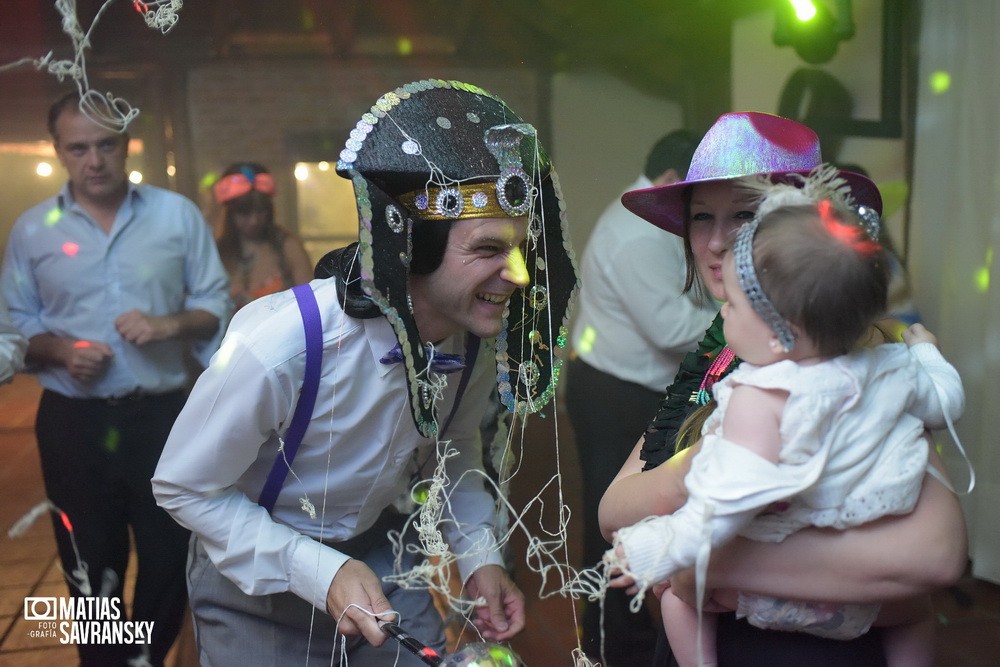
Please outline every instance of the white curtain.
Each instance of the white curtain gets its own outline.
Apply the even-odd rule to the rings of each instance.
[[[919,76],[909,266],[916,300],[927,325],[937,335],[944,353],[962,373],[967,397],[966,413],[958,425],[959,436],[972,457],[978,479],[974,494],[963,500],[970,536],[975,576],[1000,583],[1000,259],[993,259],[1000,237],[1000,4],[993,0],[924,0],[922,6]],[[968,475],[949,438],[943,433],[938,439],[957,486],[964,487]]]

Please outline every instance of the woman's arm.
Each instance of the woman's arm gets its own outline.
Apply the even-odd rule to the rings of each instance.
[[[641,438],[620,471],[602,498],[599,510],[599,520],[603,536],[610,541],[612,532],[652,515],[660,516],[673,513],[687,501],[688,493],[684,480],[690,469],[691,460],[701,448],[701,439],[692,447],[683,450],[652,470],[641,472],[642,464],[640,457],[643,442]],[[724,420],[725,433],[736,443],[772,463],[777,463],[780,449],[780,419],[788,393],[741,385],[733,389]]]
[[[684,479],[690,467],[691,458],[700,450],[700,443],[683,450],[655,469],[642,472],[643,463],[640,457],[643,441],[641,437],[629,457],[603,496],[599,508],[599,521],[602,535],[611,543],[613,533],[622,527],[632,525],[644,518],[653,515],[673,514],[688,499]]]
[[[967,539],[964,520],[957,498],[936,479],[927,474],[916,508],[910,514],[885,518],[845,531],[812,528],[799,531],[780,543],[762,543],[739,538],[712,553],[709,569],[709,588],[732,588],[771,596],[844,602],[875,602],[918,595],[953,584],[964,572],[967,562]],[[941,461],[931,447],[931,463],[941,471]]]

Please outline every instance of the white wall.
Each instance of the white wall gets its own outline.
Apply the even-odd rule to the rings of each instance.
[[[812,65],[802,60],[791,47],[778,47],[773,45],[774,11],[763,11],[735,22],[732,39],[732,90],[733,110],[777,113],[781,94],[789,77],[800,68],[816,68],[824,70],[835,76],[851,92],[855,107],[853,119],[876,120],[880,117],[880,74],[882,7],[881,0],[853,0],[855,31],[854,38],[840,44],[835,56],[826,64]],[[903,218],[899,210],[903,202],[899,196],[892,196],[903,184],[905,173],[905,146],[902,139],[848,137],[844,141],[838,161],[862,164],[886,196],[887,214],[886,222],[893,238],[899,242],[903,237]],[[838,157],[824,153],[826,160]]]
[[[1000,303],[990,285],[994,248],[1000,238],[1000,134],[994,113],[1000,104],[1000,80],[994,70],[1000,55],[1000,6],[993,0],[925,0],[922,4],[912,215],[908,259],[915,300],[925,323],[938,337],[943,352],[962,374],[967,400],[965,414],[957,426],[959,435],[974,462],[978,478],[976,492],[961,499],[969,531],[974,575],[1000,583],[1000,530],[995,509],[1000,500],[1000,459],[994,451],[1000,424],[1000,413],[994,408],[1000,397]],[[771,44],[772,14],[767,11],[738,22],[733,33],[733,96],[735,108],[776,112],[781,89],[794,68],[804,66],[790,48],[779,49]],[[878,115],[881,0],[853,0],[857,34],[825,68],[839,78],[853,94],[857,104],[856,118],[875,119]],[[904,141],[891,139],[851,138],[845,142],[840,159],[865,165],[885,195],[904,190]],[[964,488],[969,475],[959,453],[946,432],[935,437],[958,487]],[[933,72],[949,72],[952,88],[934,94],[928,82]],[[902,214],[890,218],[890,229],[895,239],[901,238]],[[898,193],[890,203],[902,203]]]
[[[925,0],[923,4],[913,202],[911,269],[920,308],[940,338],[942,348],[961,373],[966,392],[966,412],[958,426],[959,435],[972,457],[977,472],[977,488],[963,503],[971,531],[971,553],[974,575],[1000,583],[1000,528],[996,509],[1000,499],[1000,457],[997,452],[1000,412],[996,407],[1000,394],[1000,294],[991,278],[995,249],[1000,241],[1000,131],[995,114],[1000,102],[1000,84],[994,67],[1000,58],[1000,6],[993,0],[967,0],[958,4],[947,0]],[[951,86],[934,89],[929,84],[934,73],[949,74]],[[966,476],[957,459],[952,467],[957,480],[964,483]],[[946,438],[941,438],[947,452],[955,451]]]
[[[636,179],[642,171],[648,151],[657,140],[667,133],[681,127],[682,113],[678,104],[662,99],[654,98],[601,71],[586,70],[556,75],[552,83],[552,130],[554,137],[547,142],[563,189],[574,249],[579,259],[598,217],[605,207]]]

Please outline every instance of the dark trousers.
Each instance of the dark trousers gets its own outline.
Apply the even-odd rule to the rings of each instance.
[[[128,399],[117,402],[95,399],[72,399],[46,389],[42,395],[35,426],[47,496],[65,514],[72,529],[72,534],[60,516],[53,514],[58,550],[72,596],[122,596],[130,546],[129,528],[135,544],[138,566],[130,620],[154,621],[151,646],[78,645],[81,665],[124,665],[129,658],[146,652],[152,665],[161,665],[181,626],[186,603],[185,570],[188,533],[156,504],[149,484],[168,434],[186,399],[182,392]],[[89,582],[89,594],[77,582],[81,576]]]
[[[808,667],[885,667],[886,663],[881,640],[881,632],[877,628],[853,640],[843,641],[819,637],[805,633],[762,630],[752,626],[744,620],[737,620],[734,613],[725,613],[718,616],[717,640],[718,662],[719,667],[767,667],[771,666]],[[677,663],[670,651],[665,634],[661,632],[653,667],[677,667]]]
[[[601,536],[598,520],[598,510],[601,497],[616,475],[655,414],[663,394],[634,383],[624,381],[594,368],[579,359],[573,359],[567,366],[565,373],[565,398],[582,470],[584,561],[587,566],[596,565],[610,545]],[[604,652],[610,665],[635,665],[648,664],[654,647],[657,624],[645,607],[634,615],[628,608],[629,599],[622,589],[610,589],[605,599],[603,612]],[[598,603],[587,603],[583,616],[583,648],[588,655],[599,656],[601,649],[601,610]]]

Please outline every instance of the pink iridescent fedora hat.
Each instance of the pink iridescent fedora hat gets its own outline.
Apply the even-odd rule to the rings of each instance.
[[[698,183],[726,180],[755,175],[769,174],[774,181],[794,181],[794,174],[806,174],[822,163],[818,137],[812,130],[798,122],[774,115],[757,112],[736,112],[722,115],[706,133],[693,155],[685,180],[672,184],[626,192],[621,201],[627,209],[658,227],[678,235],[684,235],[685,195],[686,188]],[[841,171],[840,176],[846,181],[857,204],[870,207],[881,214],[882,204],[880,193],[871,180],[859,174]]]

